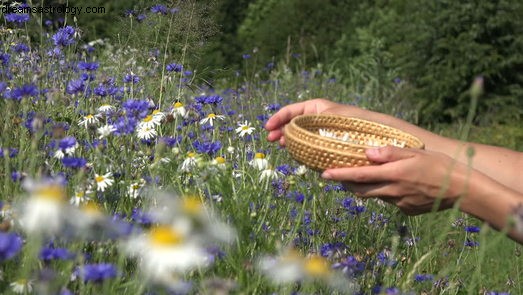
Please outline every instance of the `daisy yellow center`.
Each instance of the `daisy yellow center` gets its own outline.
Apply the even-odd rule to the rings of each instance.
[[[65,199],[65,192],[63,188],[61,186],[57,185],[49,185],[51,186],[47,186],[37,189],[34,194],[40,198],[48,199],[49,200],[60,201]]]
[[[153,118],[153,116],[151,115],[149,115],[143,119],[143,122],[150,122]]]
[[[185,106],[180,102],[176,102],[174,105],[175,108],[179,108]]]
[[[185,197],[182,204],[184,212],[194,215],[198,214],[202,211],[203,205],[201,201],[198,197],[195,196]]]
[[[224,158],[220,156],[219,156],[215,158],[215,161],[219,164],[224,164],[226,162],[225,158]]]
[[[111,107],[112,106],[108,104],[104,104],[100,106],[103,108]]]
[[[327,261],[323,258],[319,256],[315,255],[313,256],[312,256],[306,260],[304,266],[304,270],[310,275],[315,277],[319,277],[327,275],[329,272],[329,267]]]
[[[206,117],[210,119],[215,119],[216,117],[217,116],[213,113],[211,113]]]
[[[154,110],[152,113],[152,115],[156,115],[157,114],[161,112],[158,110]]]
[[[101,213],[101,209],[99,205],[96,203],[92,201],[88,201],[90,202],[86,202],[81,208],[85,213],[92,215],[96,215]]]
[[[247,125],[243,126],[240,128],[245,131],[249,130],[250,127]]]
[[[132,187],[132,189],[136,190],[140,188],[140,185],[138,184],[133,184]]]
[[[153,228],[150,232],[150,238],[152,243],[156,246],[170,246],[179,244],[183,242],[183,236],[181,233],[170,227],[165,225],[161,225]]]
[[[89,114],[84,117],[87,121],[88,120],[93,119],[95,117],[91,114]]]
[[[105,179],[105,177],[103,176],[96,176],[95,179],[96,182],[99,183],[104,181]]]
[[[256,159],[263,159],[265,158],[265,154],[263,153],[256,153],[255,156]]]
[[[188,158],[194,158],[196,155],[196,153],[192,152],[188,152],[187,155]]]

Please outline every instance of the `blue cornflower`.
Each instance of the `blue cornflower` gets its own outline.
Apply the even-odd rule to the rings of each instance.
[[[478,233],[480,232],[480,228],[476,226],[465,226],[464,229],[466,232],[471,233]]]
[[[13,182],[17,182],[22,180],[24,178],[24,174],[18,171],[13,171],[11,174],[11,178]]]
[[[175,63],[171,63],[166,66],[166,70],[169,72],[181,72],[183,70],[183,66],[180,64]]]
[[[181,136],[176,136],[178,137],[163,137],[159,138],[158,142],[162,143],[171,148],[175,146],[176,145],[181,142],[182,138]]]
[[[69,136],[60,140],[58,147],[63,150],[64,150],[75,147],[77,144],[77,142],[75,138],[71,136]]]
[[[353,256],[348,256],[347,258],[342,261],[333,264],[332,267],[334,269],[341,269],[341,271],[345,274],[349,276],[355,276],[361,274],[362,274],[365,269],[366,265],[365,262],[359,260]]]
[[[77,169],[85,167],[87,164],[87,160],[83,158],[77,157],[65,157],[63,158],[62,159],[62,163],[64,166],[64,167]]]
[[[244,59],[250,59],[251,57],[251,55],[249,54],[243,54],[242,57]]]
[[[144,14],[138,14],[136,18],[138,22],[142,22],[145,18],[146,20],[146,15]]]
[[[320,255],[324,257],[331,257],[337,253],[344,251],[347,247],[344,243],[340,242],[335,242],[337,243],[327,243],[322,245],[320,249]]]
[[[8,14],[5,14],[5,20],[8,22],[20,24],[27,22],[31,19],[30,18],[29,14],[23,13],[12,13]]]
[[[221,96],[217,95],[212,95],[208,96],[201,96],[195,97],[196,102],[200,103],[201,104],[213,104],[215,105],[221,103],[223,99]]]
[[[125,83],[129,83],[136,84],[140,81],[140,77],[136,75],[132,74],[126,74],[123,79],[124,84]]]
[[[417,282],[432,281],[434,278],[434,276],[430,274],[416,274],[414,278],[414,281]]]
[[[93,282],[98,283],[103,281],[107,279],[115,278],[117,275],[117,269],[115,265],[108,263],[101,263],[97,264],[87,264],[79,268],[75,272],[75,274],[80,276],[85,282]]]
[[[273,111],[278,111],[281,107],[281,105],[277,103],[273,104],[270,104],[265,107],[266,110],[268,111],[275,112]]]
[[[468,240],[464,242],[464,246],[469,247],[475,247],[479,246],[479,242],[467,239]]]
[[[383,251],[379,253],[378,252],[376,259],[377,257],[377,263],[378,265],[391,266],[395,266],[397,263],[398,262],[390,258],[390,256],[389,252]]]
[[[135,131],[135,129],[139,122],[140,121],[135,118],[131,117],[120,117],[115,120],[115,121],[111,122],[112,124],[116,129],[117,130],[113,133],[116,135],[120,135],[131,134]]]
[[[55,46],[60,46],[64,47],[72,44],[75,42],[74,38],[75,32],[76,32],[74,28],[70,26],[65,26],[67,27],[60,28],[57,33],[55,33],[52,37]]]
[[[75,254],[71,252],[68,249],[64,248],[55,248],[52,244],[47,247],[43,247],[40,252],[39,257],[40,259],[45,261],[58,260],[68,260],[74,258]]]
[[[4,261],[9,259],[13,257],[19,253],[22,247],[23,243],[22,238],[17,234],[12,232],[8,233],[0,232],[0,261]]]
[[[88,71],[96,71],[99,67],[99,63],[95,62],[84,62],[82,61],[78,63],[78,68],[79,70]]]
[[[303,203],[303,202],[305,199],[305,195],[302,193],[298,191],[292,191],[287,194],[287,198],[296,201],[298,203]]]
[[[142,211],[141,209],[135,208],[132,210],[131,219],[132,221],[138,224],[145,225],[143,226],[148,226],[154,223],[155,221],[153,216],[147,213]]]
[[[100,84],[100,85],[94,88],[94,93],[99,96],[103,97],[107,96],[108,92],[107,88],[102,84]]]
[[[150,10],[151,10],[152,13],[154,13],[166,15],[168,12],[168,10],[166,6],[159,4],[155,4],[157,5],[152,6]]]
[[[72,95],[79,93],[83,93],[85,91],[86,87],[83,80],[81,79],[77,79],[79,80],[70,80],[66,88],[66,93]]]
[[[31,51],[30,50],[30,49],[27,45],[22,43],[18,43],[13,46],[12,47],[13,50],[18,53],[27,52]]]
[[[349,197],[342,200],[342,206],[347,210],[349,214],[353,215],[357,215],[365,211],[365,206],[361,206],[357,205],[353,198],[352,198]]]
[[[126,116],[129,118],[132,117],[140,120],[145,118],[148,115],[149,111],[149,102],[145,100],[136,100],[130,99],[126,101],[122,104],[122,105],[126,112]]]
[[[292,170],[291,166],[287,164],[283,164],[276,167],[276,170],[287,176],[292,174],[293,171]]]
[[[0,53],[0,61],[2,65],[7,65],[9,63],[10,59],[10,54],[6,53]]]
[[[34,97],[38,96],[39,92],[37,86],[33,84],[26,84],[22,86],[13,89],[9,92],[5,94],[11,99],[18,101],[20,101],[25,97]]]
[[[14,148],[0,148],[0,158],[4,158],[5,155],[7,155],[10,157],[8,158],[13,158],[17,156],[18,154],[18,149]]]
[[[206,154],[213,155],[221,149],[222,145],[220,141],[210,142],[201,142],[198,140],[193,142],[193,146],[197,151],[199,153],[204,153]]]

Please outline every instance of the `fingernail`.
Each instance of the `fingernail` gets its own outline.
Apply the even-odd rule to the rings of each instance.
[[[327,179],[331,179],[332,177],[331,173],[330,173],[326,171],[324,171],[321,175],[322,178]]]
[[[380,152],[381,151],[377,148],[370,148],[365,151],[367,156],[379,156]]]

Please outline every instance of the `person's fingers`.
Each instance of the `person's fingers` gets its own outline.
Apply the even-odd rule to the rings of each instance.
[[[344,181],[358,183],[376,183],[392,181],[396,180],[397,173],[395,165],[391,165],[383,164],[385,165],[380,165],[357,167],[337,168],[324,170],[320,177],[328,180],[332,180],[344,182]]]
[[[279,139],[283,136],[283,131],[281,129],[278,129],[270,131],[268,135],[267,136],[267,140],[273,142],[271,141],[275,141]]]
[[[304,113],[306,102],[301,102],[286,106],[281,109],[268,119],[265,125],[265,129],[271,131],[279,129],[286,124],[293,118]]]
[[[349,191],[359,197],[372,198],[381,198],[400,199],[405,193],[400,186],[395,183],[388,182],[376,183],[363,183],[365,184],[350,182],[352,183],[344,183],[344,187]]]
[[[406,148],[402,148],[391,146],[384,146],[386,147],[373,148],[367,149],[365,152],[367,157],[371,162],[378,163],[384,163],[391,162],[413,157],[416,155],[416,151]]]

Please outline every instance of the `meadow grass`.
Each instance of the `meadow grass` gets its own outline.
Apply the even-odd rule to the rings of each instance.
[[[409,119],[415,112],[404,107],[393,109],[394,101],[370,99],[373,87],[361,87],[365,80],[341,85],[334,73],[321,66],[311,69],[302,68],[299,61],[259,66],[253,57],[244,59],[244,68],[210,84],[200,79],[198,72],[191,71],[186,44],[193,40],[188,29],[178,30],[179,24],[171,21],[179,14],[184,21],[191,21],[191,6],[172,12],[143,12],[152,23],[137,22],[137,15],[129,16],[134,26],[167,27],[171,36],[152,35],[141,43],[138,36],[85,44],[80,41],[77,28],[59,24],[60,30],[43,26],[43,40],[37,43],[29,39],[24,23],[8,22],[1,28],[0,107],[2,120],[0,173],[2,177],[1,290],[2,294],[19,293],[57,294],[168,294],[172,293],[309,294],[353,293],[348,284],[356,284],[360,294],[473,294],[522,293],[521,272],[521,246],[473,218],[455,210],[412,217],[405,216],[395,208],[374,200],[358,200],[337,183],[324,182],[316,172],[301,170],[282,148],[265,140],[264,121],[285,104],[316,97],[328,97],[334,100],[388,112]],[[132,242],[144,235],[159,237],[161,246],[179,244],[175,235],[154,235],[159,224],[179,224],[178,216],[191,224],[190,235],[199,237],[193,245],[204,248],[205,263],[187,262],[194,266],[180,270],[167,267],[164,275],[147,273],[143,265],[158,246],[128,256],[126,246],[140,248]],[[291,245],[304,260],[317,255],[329,264],[328,270],[281,284],[272,282],[270,272],[278,273],[294,260],[287,260],[264,272],[258,261],[264,257],[284,253]],[[45,193],[47,207],[28,208],[42,196],[41,187],[52,188],[58,184],[65,196]],[[187,200],[187,195],[197,199],[197,214],[184,212],[175,201]],[[392,83],[379,86],[396,99],[401,87]],[[255,129],[241,137],[236,130],[246,121]],[[172,49],[169,42],[174,36],[185,41]],[[223,236],[212,238],[208,228]],[[105,134],[98,129],[104,126],[112,127]],[[337,277],[335,284],[324,278]],[[212,226],[222,224],[223,232]]]

